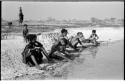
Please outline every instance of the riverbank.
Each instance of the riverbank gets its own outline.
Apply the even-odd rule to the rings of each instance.
[[[1,79],[3,80],[7,79],[10,80],[30,80],[37,79],[41,80],[46,79],[89,79],[123,79],[123,70],[124,72],[123,65],[123,57],[124,51],[123,53],[124,44],[123,39],[124,41],[124,28],[115,28],[117,29],[111,28],[74,28],[76,29],[72,28],[68,29],[68,34],[69,38],[71,35],[76,35],[77,32],[83,32],[83,33],[86,39],[91,33],[91,29],[96,29],[99,36],[99,41],[104,41],[102,45],[97,48],[89,48],[83,51],[78,53],[78,54],[82,54],[81,55],[71,62],[61,62],[53,64],[45,63],[40,65],[43,67],[45,66],[45,67],[49,69],[51,67],[57,68],[53,70],[38,70],[35,68],[28,67],[24,64],[22,62],[22,58],[21,54],[26,44],[23,39],[22,36],[15,34],[12,35],[7,38],[9,39],[1,40]],[[57,34],[55,34],[60,32],[60,29],[59,29],[49,32],[45,32],[41,34],[43,35],[38,36],[38,41],[42,43],[46,50],[49,51],[51,47],[53,42],[52,38],[57,36]]]
[[[81,55],[71,62],[70,62],[55,64],[52,66],[57,67],[55,70],[51,71],[41,70],[37,70],[34,68],[29,68],[24,65],[21,61],[21,53],[23,49],[20,47],[23,47],[23,43],[22,45],[20,40],[20,44],[19,42],[15,42],[7,40],[6,42],[4,41],[1,42],[2,52],[3,53],[3,50],[8,50],[7,53],[1,54],[2,61],[1,62],[1,77],[2,79],[21,80],[32,80],[55,79],[94,79],[110,79],[114,80],[115,79],[122,80],[123,78],[123,74],[124,70],[123,65],[124,67],[123,60],[123,53],[124,43],[123,41],[119,41],[106,44],[103,45],[103,44],[97,48],[91,48],[87,49],[82,52],[81,51]],[[48,64],[43,64],[40,66],[45,66]],[[10,43],[10,45],[8,44],[6,43]],[[48,67],[51,66],[50,64]],[[62,65],[59,65],[60,64]]]

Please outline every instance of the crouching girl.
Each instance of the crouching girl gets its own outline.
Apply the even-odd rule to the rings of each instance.
[[[23,52],[22,51],[23,63],[24,63],[31,67],[35,66],[37,69],[42,69],[39,64],[41,64],[43,61],[43,53],[45,55],[47,59],[49,59],[48,56],[48,55],[42,44],[37,41],[36,42],[37,36],[34,34],[29,34],[27,37],[28,43],[25,48]]]

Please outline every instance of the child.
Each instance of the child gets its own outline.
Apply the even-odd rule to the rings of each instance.
[[[52,60],[53,59],[63,60],[64,59],[68,61],[71,59],[67,58],[69,55],[67,51],[66,50],[67,40],[65,38],[61,38],[57,45],[53,45],[51,49],[51,53],[50,51],[49,56]]]
[[[79,50],[77,48],[79,47],[77,45],[79,44],[83,46],[81,47],[84,47],[83,42],[85,39],[82,32],[78,32],[76,36],[71,38],[70,41],[70,46],[72,46],[75,50]]]
[[[67,38],[68,31],[66,29],[62,29],[61,31],[61,35],[57,38],[53,38],[55,39],[55,44],[54,42],[55,45],[59,43],[60,39],[65,38],[68,42],[68,36]]]
[[[70,59],[66,58],[66,54],[68,57],[68,53],[66,51],[66,47],[68,44],[69,43],[68,38],[67,36],[68,32],[66,29],[62,29],[61,31],[61,35],[56,39],[55,38],[55,42],[51,49],[50,53],[49,54],[50,58],[53,58],[51,59],[55,58],[60,60],[63,59],[69,60]]]
[[[37,41],[36,42],[37,36],[34,34],[29,34],[27,37],[29,44],[28,42],[28,46],[27,44],[22,54],[23,58],[23,63],[24,63],[31,67],[34,66],[38,69],[43,69],[38,65],[41,64],[43,61],[43,53],[45,55],[47,59],[49,59],[48,56],[48,55],[42,44]]]
[[[98,38],[99,39],[98,35],[96,34],[96,30],[92,30],[92,33],[89,38],[90,42],[94,44],[95,46],[97,43]]]
[[[27,36],[29,32],[27,27],[29,26],[26,24],[24,24],[23,35],[25,41],[27,42],[27,37],[25,36]]]
[[[64,38],[66,42],[67,42],[66,47],[69,46],[69,40],[67,36],[68,32],[66,29],[62,29],[61,32],[61,36],[60,34],[58,38],[54,38],[55,42],[53,46],[57,46],[59,44],[60,40]]]

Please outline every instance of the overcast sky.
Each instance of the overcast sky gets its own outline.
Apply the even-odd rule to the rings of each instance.
[[[9,2],[5,1],[6,2],[2,2],[2,18],[6,20],[11,20],[18,19],[19,9],[20,5],[22,8],[25,20],[29,20],[30,19],[35,20],[46,19],[48,17],[52,17],[58,19],[79,19],[83,20],[90,19],[92,17],[100,18],[101,19],[114,17],[117,18],[124,18],[124,3],[122,2],[11,2],[13,1]]]

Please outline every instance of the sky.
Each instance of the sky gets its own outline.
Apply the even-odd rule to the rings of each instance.
[[[50,17],[55,18],[60,20],[65,19],[73,19],[88,20],[92,17],[95,17],[101,19],[114,17],[119,19],[124,18],[124,2],[20,2],[10,1],[12,2],[7,1],[3,1],[2,4],[2,18],[5,20],[14,20],[19,18],[19,8],[21,5],[23,12],[25,21],[26,20],[30,20],[30,19],[34,20],[38,20],[47,19],[45,18]]]

